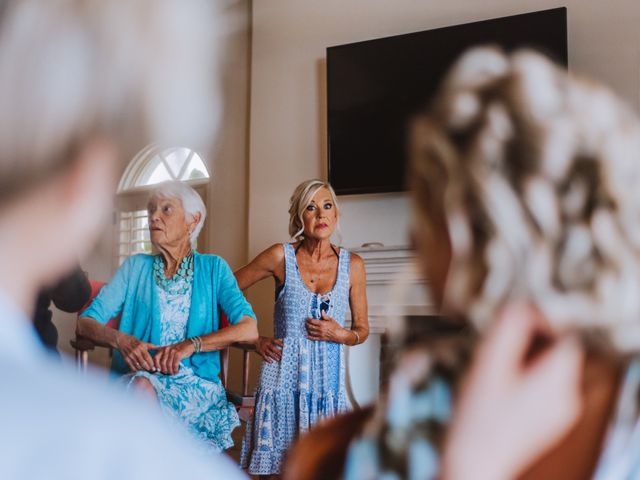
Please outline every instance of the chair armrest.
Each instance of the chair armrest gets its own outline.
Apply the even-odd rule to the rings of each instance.
[[[235,342],[230,345],[230,346],[247,352],[250,351],[255,351],[255,345],[251,343]]]
[[[88,362],[88,352],[94,350],[96,346],[94,342],[86,338],[76,335],[75,339],[70,340],[71,347],[75,350],[76,364],[79,371],[84,372],[87,370]]]
[[[94,342],[84,337],[76,336],[75,339],[70,340],[71,347],[77,351],[82,352],[94,350],[96,346]]]

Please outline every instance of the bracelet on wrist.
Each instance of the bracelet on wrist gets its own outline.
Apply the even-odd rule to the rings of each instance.
[[[354,344],[352,345],[358,345],[360,342],[360,338],[358,332],[355,330],[351,330],[351,332],[355,334],[356,340]]]
[[[202,344],[201,338],[198,336],[194,336],[196,337],[192,337],[189,339],[192,343],[194,347],[194,353],[199,353],[201,352]]]

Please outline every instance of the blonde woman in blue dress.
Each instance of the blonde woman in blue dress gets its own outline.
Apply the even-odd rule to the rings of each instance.
[[[252,475],[279,476],[283,455],[294,440],[320,420],[348,409],[344,375],[343,345],[356,345],[365,341],[369,333],[364,262],[359,256],[332,244],[330,239],[337,226],[339,214],[335,193],[328,183],[318,180],[308,180],[298,185],[291,198],[289,232],[295,243],[277,244],[265,250],[246,266],[235,273],[239,287],[243,290],[268,277],[275,278],[276,294],[273,338],[260,336],[255,347],[264,360],[256,395],[256,411],[248,426],[243,445],[241,464]],[[351,311],[352,325],[345,329],[345,319],[348,307]]]

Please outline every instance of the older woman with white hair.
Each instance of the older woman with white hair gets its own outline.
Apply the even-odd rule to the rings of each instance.
[[[75,478],[88,471],[93,479],[177,479],[187,471],[194,478],[240,478],[244,477],[224,455],[203,455],[196,442],[161,418],[158,412],[112,388],[90,373],[82,378],[61,362],[52,361],[34,335],[31,319],[37,292],[56,282],[91,251],[110,214],[117,175],[122,162],[150,143],[187,145],[207,149],[215,129],[215,112],[220,103],[214,101],[215,2],[195,0],[184,3],[167,0],[106,1],[98,0],[6,0],[0,6],[0,232],[0,367],[3,377],[0,405],[0,477],[15,479],[46,478],[52,480]],[[78,429],[90,419],[91,428]]]
[[[200,438],[217,451],[232,447],[231,431],[240,424],[235,408],[227,400],[225,391],[219,380],[219,350],[234,342],[254,342],[257,338],[257,328],[253,311],[241,292],[227,263],[218,256],[200,254],[195,251],[196,241],[206,215],[206,209],[199,195],[186,184],[175,181],[162,183],[152,194],[148,204],[150,238],[157,255],[139,254],[128,258],[79,319],[78,333],[100,344],[107,345],[115,349],[112,365],[113,372],[124,374],[127,383],[152,395],[169,414],[182,420]],[[108,321],[118,314],[122,315],[118,331],[105,326]],[[231,325],[219,331],[219,310],[226,314]]]
[[[256,411],[249,424],[243,446],[242,465],[253,475],[279,475],[282,459],[291,443],[320,420],[349,409],[345,389],[345,367],[342,355],[344,345],[356,345],[365,341],[368,335],[368,322],[364,263],[359,256],[331,243],[331,237],[337,227],[339,212],[335,193],[329,184],[320,180],[308,180],[297,186],[290,200],[289,235],[295,242],[273,245],[236,273],[239,285],[243,290],[265,278],[275,278],[276,298],[274,317],[275,337],[260,337],[255,347],[265,360],[256,394]],[[350,328],[345,327],[347,308],[351,311],[352,322]]]

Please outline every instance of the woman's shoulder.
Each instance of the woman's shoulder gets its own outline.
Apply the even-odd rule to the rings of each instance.
[[[145,253],[138,253],[131,256],[127,258],[129,259],[136,262],[152,262],[153,260],[157,255]]]
[[[345,250],[349,255],[351,264],[353,265],[364,266],[364,261],[360,255],[354,252],[349,251],[345,249]]]
[[[212,253],[206,253],[194,252],[194,256],[197,261],[207,264],[211,265],[215,265],[221,263],[227,263],[224,258],[219,255]]]
[[[229,262],[221,256],[217,254],[213,253],[206,253],[194,252],[194,257],[195,263],[201,267],[204,267],[211,270],[213,272],[217,272],[217,274],[221,274],[224,271],[231,271],[231,268]]]
[[[143,253],[139,253],[130,256],[125,259],[120,268],[139,268],[143,266],[148,264],[152,264],[154,259],[155,255]]]
[[[206,278],[211,278],[215,283],[216,279],[220,279],[232,275],[231,267],[225,259],[219,255],[212,253],[206,253],[194,252],[194,270],[198,271]]]
[[[287,247],[287,243],[276,243],[267,248],[261,252],[255,257],[257,261],[262,264],[267,264],[273,266],[278,264],[284,261],[285,255],[285,250]]]
[[[332,244],[332,249],[336,252],[341,256],[347,257],[351,266],[356,265],[364,265],[364,262],[361,256],[356,253],[351,251],[345,247],[338,245]]]
[[[349,256],[350,272],[351,279],[355,280],[357,277],[364,278],[365,274],[365,263],[361,256],[354,252],[348,252]]]
[[[284,258],[287,245],[293,246],[293,243],[275,243],[269,247],[263,252],[271,257],[275,260],[281,260]]]

